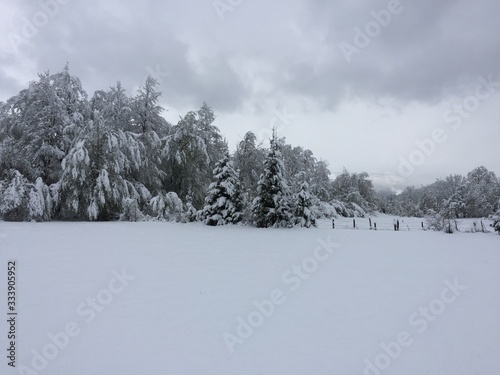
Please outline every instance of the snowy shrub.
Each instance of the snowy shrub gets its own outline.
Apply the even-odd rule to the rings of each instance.
[[[445,227],[445,220],[442,215],[431,210],[430,210],[429,214],[430,214],[426,221],[427,225],[427,226],[430,230],[439,231],[443,231]]]
[[[335,211],[336,215],[331,215],[330,217],[342,216],[345,217],[360,217],[362,218],[368,216],[365,210],[354,202],[349,202],[347,203],[334,199],[329,202],[329,206]]]
[[[351,203],[347,203],[346,206],[351,212],[351,216],[349,217],[358,217],[363,218],[367,216],[367,214],[365,210],[357,204],[353,202],[349,202]]]
[[[192,202],[187,202],[185,206],[185,212],[186,222],[194,222],[199,220],[200,216],[200,214],[193,205]]]
[[[444,232],[448,234],[452,234],[455,232],[456,228],[456,223],[455,221],[455,226],[452,220],[448,219],[444,221],[446,222],[445,223]]]
[[[57,215],[55,214],[59,211],[61,204],[61,186],[60,181],[56,183],[49,186],[49,191],[51,199],[52,205],[52,215]]]
[[[120,220],[123,221],[127,221],[134,222],[143,220],[144,216],[142,212],[140,211],[139,206],[137,200],[130,198],[126,198],[125,200],[124,198],[122,212],[120,216]]]
[[[127,200],[131,199],[136,202],[137,208],[141,213],[139,221],[145,219],[144,215],[149,213],[150,207],[149,203],[152,197],[150,191],[141,183],[137,182],[133,183],[129,181],[125,181],[126,190],[123,194],[124,198],[122,206],[125,204],[133,204]],[[126,212],[124,210],[129,208],[122,207],[122,211],[121,216]],[[120,221],[122,218],[120,215]],[[131,221],[136,221],[135,219]]]
[[[52,211],[52,199],[49,187],[43,183],[42,179],[38,177],[34,185],[30,188],[28,207],[28,217],[30,220],[41,221],[46,221],[50,220]]]
[[[169,221],[181,221],[183,212],[183,204],[181,199],[174,192],[170,192],[165,194],[160,194],[155,197],[151,199],[150,203],[151,209],[154,215],[159,219],[163,219]]]
[[[201,212],[199,213],[193,205],[192,200],[192,195],[188,193],[186,196],[185,200],[184,209],[184,222],[194,222],[199,220],[200,218]]]
[[[6,221],[46,221],[50,220],[52,212],[52,200],[49,187],[46,186],[40,177],[36,180],[35,184],[29,183],[27,179],[17,170],[10,171],[11,180],[3,181],[0,186],[0,213]]]
[[[29,216],[28,211],[27,204],[29,200],[29,189],[30,187],[26,178],[17,170],[14,170],[9,173],[11,175],[11,179],[3,183],[0,200],[0,213],[5,220],[10,221],[23,221],[28,220]]]
[[[345,217],[351,217],[352,215],[351,211],[347,209],[346,205],[342,202],[336,199],[334,199],[329,202],[329,205],[335,210],[336,214]]]
[[[427,219],[427,227],[432,230],[437,231],[442,231],[446,233],[451,234],[458,230],[458,225],[456,221],[445,217],[442,213],[438,213],[431,211],[431,215]]]
[[[329,219],[338,217],[338,215],[337,211],[334,206],[329,203],[321,201],[317,201],[312,207],[312,209],[315,215],[318,219]]]

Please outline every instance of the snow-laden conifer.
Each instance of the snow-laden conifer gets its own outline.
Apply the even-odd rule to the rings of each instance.
[[[227,153],[217,164],[213,172],[215,181],[211,183],[208,190],[208,194],[205,200],[205,206],[202,215],[205,224],[214,226],[238,223],[242,218],[242,208],[240,194],[239,174],[234,168],[233,162],[230,159]]]
[[[257,188],[257,196],[253,202],[253,222],[256,227],[291,227],[293,217],[289,203],[290,197],[290,189],[287,181],[285,177],[285,169],[278,139],[274,133],[270,143],[270,150],[264,162],[264,170],[261,175]]]

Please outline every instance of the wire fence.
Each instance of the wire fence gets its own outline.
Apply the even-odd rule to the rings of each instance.
[[[335,229],[371,230],[380,231],[425,231],[430,230],[427,220],[416,218],[398,218],[391,222],[387,217],[380,218],[376,217],[372,217],[368,218],[335,218],[330,220],[330,228]],[[462,222],[451,220],[447,224],[457,231],[472,232],[476,232],[489,233],[488,224],[479,219],[473,219]]]
[[[401,220],[391,223],[384,221],[378,222],[376,218],[338,218],[330,220],[332,229],[347,229],[370,230],[395,231],[408,231],[427,230],[429,229],[424,220],[419,222],[414,220],[409,221]]]

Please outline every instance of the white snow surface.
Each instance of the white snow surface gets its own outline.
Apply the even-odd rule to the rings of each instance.
[[[2,374],[149,374],[229,374],[279,374],[350,375],[358,374],[451,375],[498,375],[500,366],[500,236],[492,233],[444,233],[415,230],[397,232],[386,230],[331,229],[331,220],[319,221],[319,228],[263,229],[241,226],[209,227],[199,223],[185,224],[155,222],[67,223],[0,223],[0,299],[3,313],[0,340],[4,353],[7,346],[6,307],[7,259],[15,259],[17,266],[17,369],[9,368],[4,354],[0,364]],[[259,318],[254,301],[270,300],[272,292],[283,294],[271,315],[264,316],[249,337],[229,348],[224,339],[225,333],[237,336],[238,319]],[[49,335],[64,331],[67,324],[73,322],[80,333],[70,338],[41,371],[33,370],[34,351],[51,355]],[[294,265],[313,269],[315,251],[326,243],[337,243],[338,247],[302,280],[292,274]],[[97,298],[99,310],[91,322],[87,298]],[[120,284],[113,272],[129,274],[135,278]],[[402,334],[406,344],[397,350],[393,344]],[[375,219],[390,226],[393,218],[382,216]],[[384,351],[382,344],[393,348],[393,358]],[[431,319],[424,318],[419,311],[428,308]],[[455,294],[449,287],[450,283],[462,286]],[[324,258],[327,253],[323,249],[315,252]],[[32,372],[21,372],[28,367]]]

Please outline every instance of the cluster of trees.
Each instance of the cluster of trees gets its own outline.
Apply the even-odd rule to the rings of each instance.
[[[173,192],[186,197],[192,191],[192,201],[200,203],[205,199],[202,191],[211,179],[211,170],[227,150],[227,145],[213,123],[215,117],[211,109],[206,105],[196,112],[190,112],[173,127],[161,115],[163,108],[158,104],[160,93],[156,90],[157,82],[149,76],[135,97],[129,97],[119,83],[107,91],[99,91],[89,100],[78,78],[71,76],[67,67],[62,72],[55,74],[41,74],[38,81],[29,83],[29,87],[0,105],[0,213],[5,220],[48,220],[52,218],[71,220],[112,220],[136,207],[141,211],[146,207],[156,215],[170,214],[177,210],[179,201],[166,193]]]
[[[445,221],[454,220],[462,218],[500,217],[500,180],[495,173],[482,166],[470,171],[466,176],[458,175],[450,175],[444,179],[440,179],[429,185],[418,188],[408,186],[401,194],[380,194],[380,209],[384,212],[400,216],[432,217],[437,228],[443,226]],[[494,225],[500,234],[500,225],[496,219]]]
[[[210,226],[245,221],[261,226],[315,225],[313,204],[330,198],[328,163],[315,158],[310,150],[291,146],[274,134],[269,150],[259,144],[251,131],[246,134],[233,155],[229,156],[227,143],[214,123],[215,115],[206,103],[198,111],[190,111],[173,126],[160,115],[164,109],[159,105],[160,93],[155,79],[148,77],[135,96],[128,96],[119,83],[108,90],[97,90],[90,99],[76,76],[72,76],[67,66],[57,74],[43,73],[24,90],[0,105],[0,217],[4,220],[24,221],[71,220],[143,220],[149,218],[192,221],[203,220]]]
[[[429,185],[418,188],[408,187],[399,194],[381,195],[380,208],[386,212],[401,216],[413,216],[420,217],[431,216],[438,212],[447,218],[470,218],[487,217],[500,208],[500,179],[496,177],[495,173],[482,166],[470,171],[466,176],[458,175],[451,175],[443,179],[439,179]]]
[[[378,210],[400,216],[424,216],[438,213],[446,217],[481,217],[489,215],[499,209],[500,184],[498,178],[484,167],[477,168],[466,176],[452,176],[421,188],[408,188],[399,195],[376,193],[367,173],[349,173],[346,169],[332,181],[328,162],[316,158],[312,151],[288,144],[274,133],[268,148],[257,142],[256,135],[249,131],[236,146],[236,151],[230,156],[227,143],[214,123],[215,115],[206,103],[198,111],[190,111],[173,126],[160,115],[165,110],[159,104],[160,93],[155,79],[148,77],[135,96],[129,96],[119,83],[110,89],[96,91],[90,99],[76,76],[72,76],[67,66],[57,74],[44,73],[18,94],[0,105],[0,218],[13,221],[84,220],[142,220],[153,219],[204,222],[208,225],[220,225],[244,222],[260,227],[314,226],[317,218],[339,216],[363,216]]]

